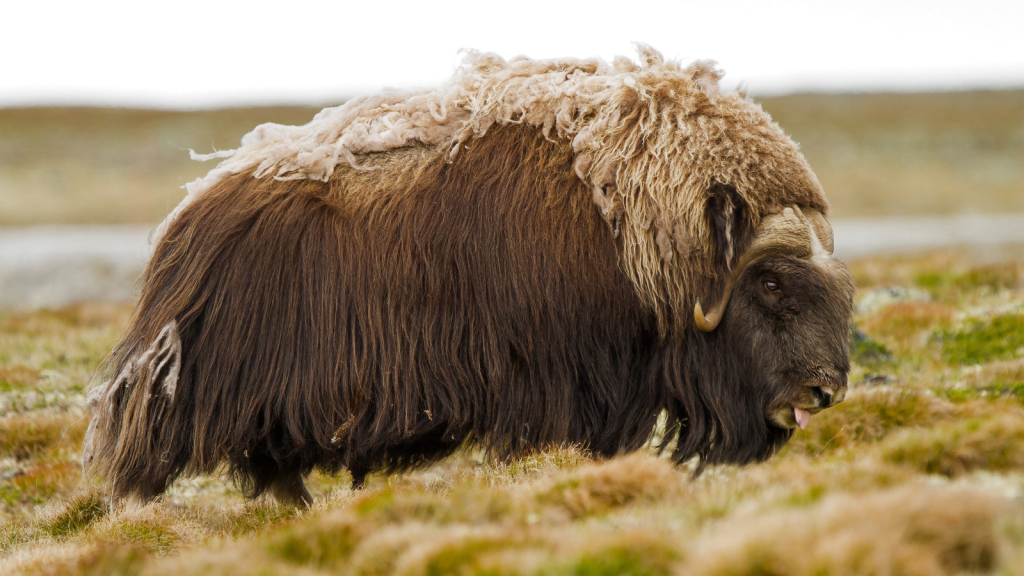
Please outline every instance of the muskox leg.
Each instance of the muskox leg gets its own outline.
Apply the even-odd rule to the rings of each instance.
[[[359,490],[365,487],[365,478],[369,470],[365,466],[359,465],[350,465],[349,470],[352,477],[352,490]]]
[[[297,470],[287,472],[283,472],[276,477],[271,484],[270,489],[272,494],[279,503],[286,505],[305,508],[311,505],[313,501],[313,497],[305,485],[301,473]]]

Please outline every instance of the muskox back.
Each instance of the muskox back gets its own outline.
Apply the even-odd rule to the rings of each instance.
[[[109,363],[111,382],[89,395],[98,416],[90,433],[87,465],[112,481],[114,495],[158,496],[179,475],[213,472],[223,461],[250,496],[281,486],[285,497],[306,497],[295,480],[315,468],[332,473],[346,466],[359,484],[369,470],[395,471],[437,460],[472,440],[499,457],[558,443],[581,443],[602,456],[635,449],[648,439],[664,402],[657,372],[657,323],[622,270],[615,231],[598,215],[586,186],[575,176],[569,143],[546,139],[534,128],[513,126],[497,129],[468,146],[452,161],[433,147],[408,147],[360,158],[372,171],[340,166],[328,181],[306,180],[280,181],[241,173],[221,181],[183,211],[160,240],[146,272],[137,311]],[[175,378],[152,358],[165,356]]]

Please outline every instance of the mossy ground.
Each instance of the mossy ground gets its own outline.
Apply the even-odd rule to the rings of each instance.
[[[761,465],[713,467],[694,480],[689,465],[678,467],[648,452],[597,462],[579,448],[566,447],[507,462],[490,462],[470,450],[421,472],[369,479],[365,491],[351,492],[346,474],[336,478],[313,475],[309,485],[320,496],[311,510],[298,512],[266,500],[246,501],[222,478],[206,477],[179,481],[160,501],[108,508],[102,490],[81,476],[78,461],[85,424],[81,404],[95,369],[127,320],[131,306],[81,305],[58,310],[0,315],[0,574],[574,574],[897,574],[1024,573],[1024,309],[1024,254],[941,253],[924,256],[874,259],[851,263],[863,303],[877,290],[901,285],[907,298],[879,307],[861,306],[856,318],[851,390],[845,402],[818,415],[774,458]]]

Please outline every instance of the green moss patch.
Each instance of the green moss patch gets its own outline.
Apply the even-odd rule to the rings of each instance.
[[[883,366],[888,366],[893,364],[895,359],[890,351],[882,344],[866,333],[853,326],[850,333],[850,360],[860,365],[876,369]]]
[[[574,564],[570,565],[565,573],[577,576],[613,576],[626,574],[642,576],[666,575],[674,573],[673,569],[681,557],[676,547],[670,544],[667,537],[656,538],[651,534],[637,533],[625,536],[615,543],[609,543],[585,554]]]
[[[1007,289],[1013,289],[1020,286],[1021,278],[1020,268],[1018,263],[1007,263],[975,267],[963,272],[929,270],[918,273],[914,278],[915,283],[935,296],[946,299],[954,298],[967,293],[976,292],[989,293]]]
[[[935,389],[936,394],[953,402],[960,403],[981,399],[1010,398],[1024,403],[1024,381],[1014,381],[1008,382],[996,381],[991,384],[979,387],[959,388],[941,388]]]
[[[995,360],[1005,360],[1024,355],[1024,314],[1013,313],[996,316],[987,320],[977,320],[961,330],[941,333],[938,337],[941,343],[943,359],[954,365],[967,365],[980,364]]]

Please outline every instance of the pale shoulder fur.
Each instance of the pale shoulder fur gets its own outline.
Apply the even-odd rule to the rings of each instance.
[[[257,178],[328,180],[340,162],[364,169],[359,155],[415,145],[435,146],[441,154],[455,155],[467,140],[481,137],[495,124],[523,123],[538,127],[548,137],[572,142],[577,176],[587,184],[602,215],[622,233],[625,267],[645,302],[663,314],[667,304],[678,310],[688,310],[697,278],[714,276],[714,247],[704,210],[715,183],[733,187],[755,227],[764,216],[791,204],[813,207],[827,214],[827,202],[817,180],[797,147],[760,107],[742,94],[720,92],[718,83],[723,74],[712,62],[700,61],[684,67],[641,44],[638,64],[620,56],[610,64],[598,59],[534,60],[522,57],[507,61],[493,54],[469,53],[451,80],[440,89],[412,92],[390,91],[354,99],[338,107],[324,109],[304,126],[261,125],[243,138],[239,149],[192,156],[199,160],[223,159],[209,174],[187,185],[188,195],[154,233],[154,244],[186,205],[228,175],[252,171]],[[733,212],[732,199],[727,199],[727,212]]]

